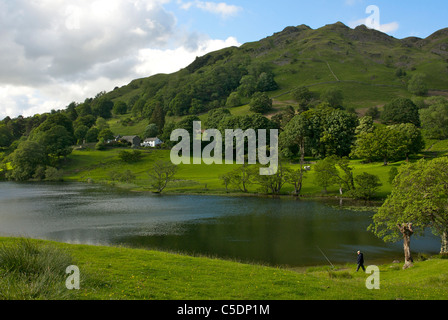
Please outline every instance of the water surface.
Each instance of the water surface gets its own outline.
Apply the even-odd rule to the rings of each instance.
[[[132,247],[167,250],[192,254],[208,255],[224,258],[275,265],[299,266],[329,264],[324,255],[333,263],[355,262],[357,249],[364,251],[367,264],[390,262],[395,259],[403,260],[402,243],[386,244],[367,230],[374,212],[358,212],[336,207],[331,207],[319,202],[288,199],[278,199],[254,197],[238,197],[187,195],[156,195],[125,192],[101,186],[76,183],[63,183],[53,184],[0,182],[0,236],[22,236],[70,243],[100,245],[122,245]],[[437,253],[440,247],[440,239],[429,234],[423,238],[412,240],[412,251],[432,254]]]

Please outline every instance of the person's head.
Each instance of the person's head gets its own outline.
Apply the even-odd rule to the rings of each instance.
[[[361,252],[359,251],[357,251],[358,256]]]

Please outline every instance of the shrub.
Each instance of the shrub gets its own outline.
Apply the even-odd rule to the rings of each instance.
[[[124,171],[126,172],[121,173],[114,171],[110,172],[109,175],[110,179],[113,181],[125,182],[129,183],[135,180],[136,178],[132,171],[128,170]]]
[[[354,180],[357,186],[356,190],[351,190],[352,196],[357,199],[368,200],[372,199],[375,195],[378,188],[382,186],[382,184],[378,176],[370,174],[365,172],[360,175],[356,176]]]
[[[141,160],[142,156],[142,152],[137,150],[135,150],[131,152],[127,151],[122,151],[119,153],[119,157],[123,162],[130,163],[137,162]]]

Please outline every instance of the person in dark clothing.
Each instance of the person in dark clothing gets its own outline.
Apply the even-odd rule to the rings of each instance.
[[[362,254],[359,250],[357,253],[358,254],[357,263],[358,266],[356,271],[358,272],[361,267],[365,273],[364,260],[363,252]]]

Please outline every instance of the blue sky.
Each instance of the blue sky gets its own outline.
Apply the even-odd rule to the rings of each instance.
[[[412,36],[425,37],[440,29],[448,27],[448,0],[408,1],[377,0],[373,2],[365,0],[270,0],[51,0],[0,0],[0,118],[32,115],[66,107],[72,101],[81,102],[101,91],[108,91],[127,84],[133,79],[147,77],[157,73],[172,73],[186,66],[197,57],[222,48],[259,40],[282,30],[286,27],[305,24],[314,29],[340,21],[351,27],[367,23],[367,18],[374,13],[365,13],[368,6],[375,5],[379,14],[379,24],[371,26],[397,38]]]
[[[294,26],[305,24],[315,29],[331,23],[340,21],[348,25],[360,20],[367,18],[366,9],[369,5],[376,5],[380,10],[381,24],[397,23],[397,29],[387,33],[398,38],[402,38],[410,36],[427,37],[435,31],[447,27],[448,0],[409,1],[383,0],[370,1],[362,0],[317,0],[309,1],[297,0],[293,1],[285,0],[268,1],[264,0],[244,0],[234,1],[230,0],[225,2],[230,6],[235,6],[240,8],[235,14],[224,17],[218,17],[206,11],[193,6],[186,10],[179,9],[179,2],[172,2],[166,6],[175,13],[178,19],[178,23],[187,25],[191,30],[207,33],[211,38],[225,38],[229,36],[234,36],[242,43],[258,40],[281,30],[287,26]],[[183,3],[195,2],[186,0]]]

